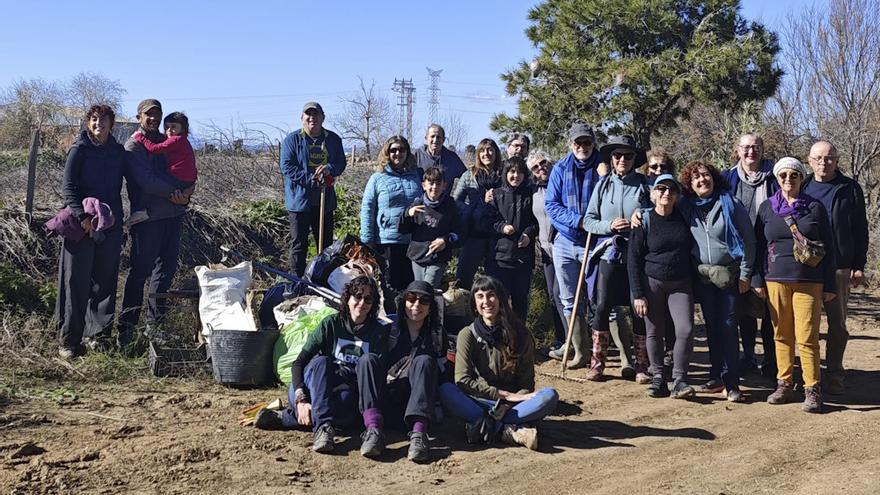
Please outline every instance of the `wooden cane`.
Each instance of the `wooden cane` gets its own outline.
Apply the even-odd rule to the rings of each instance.
[[[576,319],[584,283],[585,272],[589,256],[592,232],[588,232],[585,246],[585,250],[576,288],[575,298],[571,315],[569,318],[569,322],[563,356],[562,365],[562,378],[565,378],[567,366],[567,362],[573,330],[574,323]]]
[[[321,188],[320,202],[319,223],[318,255],[319,255],[323,252],[324,248],[324,227],[325,209],[326,187],[322,185]]]

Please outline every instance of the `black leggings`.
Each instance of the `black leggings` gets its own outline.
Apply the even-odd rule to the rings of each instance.
[[[594,316],[592,322],[592,329],[600,331],[610,331],[609,316],[614,306],[624,306],[631,309],[629,282],[626,264],[609,263],[602,259],[599,263],[596,286],[596,304]],[[637,335],[645,335],[645,327],[643,318],[633,317],[633,333]]]

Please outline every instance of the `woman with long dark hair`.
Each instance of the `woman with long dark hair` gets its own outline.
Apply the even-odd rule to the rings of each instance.
[[[477,270],[491,254],[489,249],[492,236],[474,229],[474,224],[486,211],[486,204],[491,198],[492,190],[501,186],[501,173],[502,163],[500,149],[494,140],[485,137],[477,146],[475,164],[459,178],[452,193],[453,199],[465,205],[466,211],[467,236],[462,247],[457,269],[456,276],[459,288],[470,289]]]
[[[364,191],[360,216],[361,222],[360,235],[361,241],[375,248],[388,262],[388,283],[396,290],[403,290],[414,278],[411,261],[407,255],[407,249],[411,239],[411,235],[400,231],[400,220],[410,206],[422,193],[420,174],[410,150],[409,142],[402,136],[393,136],[384,143],[378,162],[377,170],[370,178]]]
[[[391,333],[392,347],[389,353],[388,390],[388,416],[393,419],[401,419],[410,428],[408,459],[415,462],[426,462],[430,460],[430,451],[427,433],[429,420],[434,408],[439,376],[444,374],[447,364],[447,335],[441,321],[437,302],[432,285],[425,281],[414,281],[396,298],[398,319]]]
[[[534,344],[528,331],[511,307],[508,293],[499,281],[491,277],[479,277],[472,286],[474,312],[478,315],[472,324],[458,333],[455,367],[455,383],[445,383],[440,386],[440,397],[445,408],[453,415],[467,421],[468,442],[490,442],[500,434],[501,440],[511,445],[523,445],[535,451],[538,446],[537,429],[526,425],[541,419],[554,411],[558,400],[558,394],[554,388],[544,388],[535,392]]]

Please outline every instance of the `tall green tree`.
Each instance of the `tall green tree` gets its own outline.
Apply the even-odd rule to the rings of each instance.
[[[634,136],[641,146],[649,147],[651,138],[657,131],[673,127],[677,118],[686,117],[694,102],[712,102],[731,108],[751,100],[762,100],[772,95],[778,87],[783,71],[775,64],[779,48],[777,35],[758,23],[746,21],[740,14],[738,0],[547,0],[528,11],[531,25],[525,32],[539,52],[534,61],[520,61],[518,67],[502,75],[508,94],[519,96],[519,115],[497,114],[490,127],[497,132],[527,131],[542,146],[560,145],[564,130],[577,118],[593,123],[608,133],[625,133]]]

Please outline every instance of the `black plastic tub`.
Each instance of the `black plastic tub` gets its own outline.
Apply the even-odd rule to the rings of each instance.
[[[210,353],[214,377],[217,382],[225,385],[237,387],[266,386],[274,385],[276,380],[272,365],[273,361],[273,349],[280,332],[272,330],[248,331],[226,330],[214,330],[210,336]]]

